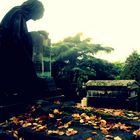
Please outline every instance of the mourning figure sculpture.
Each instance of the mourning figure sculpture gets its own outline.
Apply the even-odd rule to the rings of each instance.
[[[40,89],[41,87],[37,86],[39,81],[39,80],[36,74],[32,60],[32,53],[33,49],[32,46],[33,46],[31,37],[29,32],[28,31],[26,22],[31,19],[31,20],[35,20],[39,19],[43,16],[44,10],[43,4],[40,1],[36,0],[28,0],[21,5],[13,8],[5,15],[0,24],[0,94],[6,93],[9,92],[15,92],[20,93],[24,96],[28,95],[27,99],[31,94],[31,96],[36,94]]]

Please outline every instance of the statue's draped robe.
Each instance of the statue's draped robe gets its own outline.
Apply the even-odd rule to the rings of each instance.
[[[32,94],[31,92],[37,91],[36,84],[37,77],[36,74],[32,60],[32,49],[33,51],[32,44],[32,40],[30,35],[28,32],[26,22],[26,13],[21,9],[17,6],[9,11],[5,16],[1,22],[0,27],[2,30],[2,44],[0,47],[0,88],[1,92],[5,91],[6,90],[16,90],[13,92],[20,92],[27,95]]]

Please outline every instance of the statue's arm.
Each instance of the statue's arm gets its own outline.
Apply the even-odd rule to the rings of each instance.
[[[13,29],[12,30],[14,38],[15,37],[21,40],[22,40],[22,36],[26,34],[27,32],[28,34],[26,23],[23,17],[21,17],[23,16],[19,14],[19,16],[18,14],[15,18],[14,16],[14,19],[12,27]]]
[[[28,37],[28,33],[29,35],[27,28],[25,19],[21,16],[23,15],[20,15],[20,14],[16,16],[14,21],[13,24],[13,30],[12,28],[13,32],[12,30],[13,34],[13,38],[15,41],[13,42],[17,43],[15,45],[21,49],[24,54],[25,52],[25,55],[29,61],[32,61],[32,59],[28,51],[28,45],[27,47],[28,42],[27,44],[29,38]]]
[[[24,55],[24,57],[32,67],[34,75],[36,76],[36,71],[35,73],[34,65],[32,61],[32,57],[31,56],[28,48],[29,46],[27,45],[30,38],[28,37],[29,33],[27,29],[26,21],[25,20],[22,16],[23,15],[18,15],[18,17],[16,17],[16,19],[13,25],[13,30],[15,31],[13,31],[15,38],[16,39],[17,39],[18,46],[16,47],[20,47],[20,49]]]

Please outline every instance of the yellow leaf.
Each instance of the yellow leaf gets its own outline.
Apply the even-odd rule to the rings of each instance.
[[[113,138],[115,139],[113,140],[123,140],[118,136],[117,136]]]
[[[80,123],[84,123],[84,120],[82,119],[80,119]]]
[[[97,133],[98,132],[95,131],[91,132],[93,135],[97,135]]]
[[[61,114],[61,113],[58,109],[54,109],[53,112],[55,114]]]
[[[68,136],[74,135],[78,132],[72,128],[69,128],[66,132],[67,137]]]
[[[50,113],[49,114],[49,118],[54,118],[54,115]]]
[[[40,127],[36,129],[36,131],[40,131],[45,130],[48,128],[44,125],[45,126],[40,126]]]
[[[61,136],[65,134],[63,131],[59,131],[58,134],[59,135]]]
[[[140,127],[139,129],[134,131],[133,134],[137,136],[140,136]]]
[[[28,127],[32,125],[31,123],[25,123],[21,126],[24,127]]]
[[[67,122],[65,125],[64,123],[64,128],[68,128],[69,126]]]
[[[105,121],[107,120],[102,120],[104,119],[100,120],[100,125],[101,127],[105,127],[107,122]]]
[[[18,124],[19,122],[19,118],[15,117],[13,117],[10,119],[14,124]]]
[[[132,117],[135,115],[133,114],[127,114],[127,116]]]

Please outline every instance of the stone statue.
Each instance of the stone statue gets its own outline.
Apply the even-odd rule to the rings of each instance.
[[[37,77],[32,60],[33,47],[32,40],[27,28],[26,22],[31,19],[34,20],[40,19],[43,15],[44,9],[43,5],[40,1],[36,0],[28,0],[21,5],[13,8],[5,15],[0,24],[0,94],[8,92],[15,92],[20,93],[24,95],[28,95],[36,94],[36,92],[40,90],[37,87],[38,81],[38,77]]]

